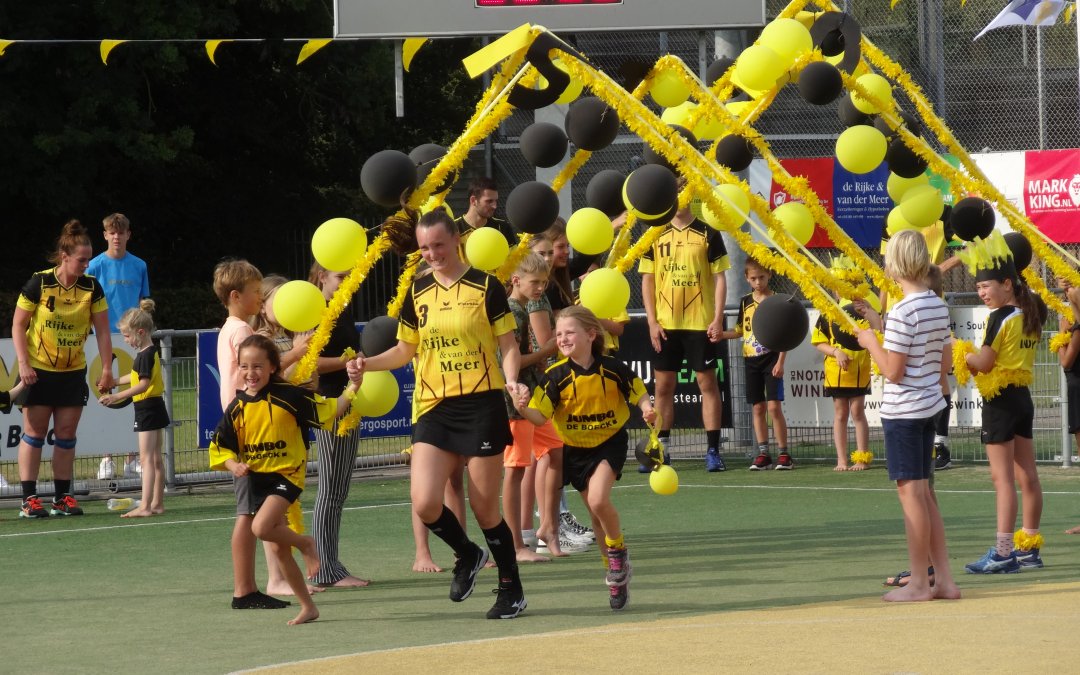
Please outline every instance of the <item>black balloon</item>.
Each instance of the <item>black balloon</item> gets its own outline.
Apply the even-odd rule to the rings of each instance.
[[[913,115],[905,111],[897,111],[903,122],[903,126],[911,133],[916,136],[921,136],[921,127],[917,118]],[[883,118],[877,117],[872,124],[885,136],[887,140],[892,141],[897,134],[888,124]]]
[[[673,205],[677,205],[678,194],[677,179],[671,171],[665,167],[657,164],[647,164],[633,171],[627,179],[623,189],[624,202],[628,208],[632,207],[642,219],[655,219],[668,213]]]
[[[769,297],[759,304],[752,318],[752,331],[758,342],[770,350],[779,352],[793,350],[803,342],[809,329],[809,318],[803,306],[791,296],[777,294]]]
[[[730,134],[719,140],[716,147],[715,156],[717,163],[734,172],[742,171],[749,167],[753,159],[753,149],[748,139],[736,134]]]
[[[1004,235],[1004,239],[1012,253],[1016,271],[1018,274],[1028,267],[1032,259],[1033,253],[1030,243],[1023,235],[1018,232],[1011,232]]]
[[[708,66],[706,70],[706,74],[705,83],[707,87],[711,87],[735,62],[731,57],[724,56],[719,58]]]
[[[383,150],[369,157],[363,164],[360,177],[362,190],[370,200],[381,206],[388,207],[399,207],[403,193],[416,187],[417,179],[417,167],[413,160],[403,153],[395,150]]]
[[[675,166],[662,155],[656,151],[650,146],[646,145],[643,152],[643,161],[647,164],[656,164],[664,166],[673,172],[676,171]],[[691,131],[679,125],[669,125],[672,130],[680,135],[692,145],[696,147],[698,141]]]
[[[520,138],[520,145],[521,151],[526,160],[534,166],[544,168],[555,166],[563,160],[566,154],[568,146],[568,140],[564,132],[556,125],[544,122],[536,122],[525,129]]]
[[[364,355],[368,357],[380,354],[394,347],[398,342],[397,337],[398,319],[384,315],[373,318],[366,323],[361,334],[361,349]]]
[[[672,221],[678,210],[678,205],[677,201],[665,212],[655,217],[642,217],[638,218],[637,222],[643,225],[650,227],[664,225]]]
[[[904,144],[903,140],[896,138],[889,143],[885,159],[891,172],[904,178],[915,178],[923,174],[928,166],[927,162]]]
[[[565,129],[567,135],[577,148],[589,151],[601,150],[613,142],[619,131],[619,119],[616,111],[598,98],[590,96],[581,98],[571,104],[565,119]]]
[[[538,234],[548,229],[559,215],[560,205],[557,193],[546,183],[530,181],[519,185],[512,190],[507,200],[506,207],[507,218],[515,228],[522,232]]]
[[[432,143],[428,143],[416,147],[409,154],[409,158],[417,165],[417,185],[421,185],[447,151],[445,147]],[[453,172],[444,179],[443,183],[435,188],[431,193],[438,194],[451,187],[457,180],[457,172]]]
[[[586,205],[601,211],[610,218],[614,218],[626,210],[622,197],[622,189],[626,178],[624,174],[612,169],[606,169],[597,173],[588,183],[585,195]]]
[[[825,105],[837,99],[843,91],[843,81],[839,70],[828,62],[820,61],[807,65],[800,74],[798,82],[798,88],[801,96],[808,102],[814,105]]]
[[[967,241],[973,241],[976,237],[985,238],[990,235],[994,228],[996,217],[992,208],[988,202],[978,197],[967,197],[954,204],[951,211],[950,224],[957,238]]]
[[[858,125],[869,125],[873,124],[873,117],[862,112],[857,109],[852,102],[850,96],[844,96],[839,99],[838,108],[838,116],[845,127],[852,127]]]

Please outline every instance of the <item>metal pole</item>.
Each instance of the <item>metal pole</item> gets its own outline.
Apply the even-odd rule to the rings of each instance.
[[[1036,26],[1037,89],[1038,107],[1039,149],[1045,149],[1046,145],[1045,140],[1045,108],[1043,76],[1044,76],[1043,51],[1043,30],[1041,26]]]
[[[485,176],[494,178],[494,151],[492,135],[490,133],[484,140],[484,174]],[[490,71],[485,71],[482,77],[482,90],[485,91],[490,87],[491,83]],[[490,38],[484,35],[481,39],[481,46],[486,47],[490,42]]]
[[[174,364],[172,357],[172,331],[164,333],[159,331],[158,336],[160,340],[161,352],[162,377],[164,389],[164,400],[171,423],[164,429],[163,440],[163,450],[166,475],[166,484],[169,489],[175,489],[175,444],[173,428],[174,411],[173,400],[173,380],[172,369]]]
[[[396,109],[396,117],[401,118],[405,116],[404,105],[404,88],[403,75],[404,71],[403,60],[403,41],[395,39],[394,44],[395,101]]]
[[[1066,468],[1071,467],[1072,463],[1073,441],[1072,435],[1069,432],[1067,419],[1062,419],[1061,448],[1062,466]],[[1068,397],[1067,379],[1063,368],[1059,368],[1059,386],[1060,390],[1059,399],[1059,409],[1060,413],[1063,418],[1067,417],[1066,413]]]

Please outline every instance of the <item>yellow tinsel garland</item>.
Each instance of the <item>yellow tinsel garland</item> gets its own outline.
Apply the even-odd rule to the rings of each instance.
[[[632,213],[627,213],[623,224],[616,236],[608,255],[607,264],[608,267],[614,267],[618,261],[622,259],[629,247],[629,240],[636,222],[636,216]]]
[[[997,367],[986,373],[972,373],[968,366],[966,358],[968,354],[976,353],[977,349],[971,342],[957,339],[953,343],[953,369],[958,385],[963,386],[972,378],[984,400],[990,400],[997,396],[1003,389],[1009,386],[1029,386],[1033,380],[1032,370],[1003,368]]]
[[[954,339],[952,345],[953,373],[959,386],[965,386],[972,376],[967,364],[966,358],[968,354],[972,354],[976,351],[974,346],[970,341]]]
[[[642,256],[652,247],[656,240],[663,232],[665,226],[652,226],[641,237],[613,266],[618,271],[625,274],[641,256]]]
[[[392,300],[388,303],[387,310],[387,315],[393,318],[397,318],[400,314],[406,295],[415,276],[418,270],[422,256],[419,251],[414,251],[408,255],[402,269]]]
[[[1044,538],[1042,534],[1038,532],[1034,534],[1027,534],[1022,528],[1015,531],[1013,541],[1016,549],[1023,551],[1030,551],[1034,549],[1041,549],[1044,544]]]
[[[1051,353],[1056,353],[1070,344],[1072,336],[1072,331],[1062,331],[1057,333],[1050,339],[1048,347]]]
[[[851,451],[849,456],[852,463],[870,465],[873,460],[873,453],[870,451],[857,451]]]
[[[519,237],[519,242],[510,252],[503,264],[495,273],[496,278],[505,285],[516,270],[524,257],[530,252],[530,242],[533,236],[528,233],[522,233]]]
[[[1073,314],[1070,306],[1059,296],[1048,289],[1040,276],[1029,267],[1023,270],[1021,274],[1024,280],[1028,285],[1039,297],[1043,299],[1047,306],[1056,313],[1067,319],[1073,319]]]

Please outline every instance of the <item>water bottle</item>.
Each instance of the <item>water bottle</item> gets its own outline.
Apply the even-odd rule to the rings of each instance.
[[[141,506],[141,500],[130,498],[112,498],[107,501],[106,506],[108,510],[115,511],[127,510]]]

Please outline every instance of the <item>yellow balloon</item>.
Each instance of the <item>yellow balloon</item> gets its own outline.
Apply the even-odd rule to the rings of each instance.
[[[899,206],[891,210],[887,217],[886,233],[891,237],[901,231],[907,230],[918,229],[904,218]]]
[[[720,230],[726,229],[724,222],[725,215],[734,222],[736,226],[741,226],[745,221],[743,214],[749,214],[750,208],[750,199],[746,192],[737,184],[721,184],[714,189],[714,193],[722,206],[722,213],[718,214],[712,210],[707,202],[702,203],[702,219],[709,225],[715,229]]]
[[[707,115],[702,115],[691,131],[698,140],[714,140],[724,133],[725,127],[722,121],[717,118]]]
[[[574,212],[568,220],[566,226],[566,235],[571,246],[576,250],[587,255],[593,255],[602,253],[610,248],[613,240],[613,227],[610,219],[599,209],[585,207]]]
[[[484,271],[496,270],[505,261],[509,253],[509,245],[506,239],[499,230],[493,227],[481,227],[472,232],[467,239],[465,247],[466,257],[470,265]]]
[[[891,86],[888,80],[882,76],[875,73],[868,73],[858,77],[856,82],[879,101],[888,108],[892,108],[893,100]],[[851,100],[854,107],[865,114],[878,114],[882,109],[869,100],[861,97],[854,90],[851,94]]]
[[[757,101],[739,101],[726,103],[725,106],[732,115],[740,118],[747,114],[749,110],[753,109],[757,105]]]
[[[317,326],[326,307],[326,301],[320,289],[307,281],[295,280],[286,283],[279,287],[273,298],[273,311],[280,325],[290,331],[301,332],[310,330]]]
[[[697,104],[689,101],[686,101],[676,106],[667,108],[661,113],[661,120],[667,124],[681,126],[685,128],[689,128],[689,118],[692,112],[697,108]]]
[[[887,150],[887,142],[883,134],[874,127],[865,125],[857,125],[847,129],[839,135],[836,145],[836,156],[839,162],[844,168],[853,173],[862,174],[872,171],[878,167],[884,160]]]
[[[673,495],[678,491],[679,483],[677,472],[670,465],[662,465],[656,470],[651,472],[649,480],[651,489],[657,494],[665,496]]]
[[[691,91],[673,70],[663,70],[654,76],[650,90],[650,95],[657,104],[665,108],[675,107],[687,101]]]
[[[887,192],[895,204],[899,204],[908,190],[917,186],[929,184],[929,176],[925,172],[914,178],[904,178],[894,173],[890,173],[887,183]]]
[[[367,237],[364,228],[356,221],[346,218],[334,218],[325,222],[317,229],[312,238],[311,245],[313,255],[320,265],[330,271],[339,272],[350,270],[365,253],[367,246]]]
[[[451,207],[446,201],[438,202],[438,195],[432,195],[421,205],[420,210],[421,215],[423,215],[438,207],[444,208],[451,219],[455,217]]]
[[[797,58],[813,50],[813,41],[809,29],[796,19],[776,19],[765,26],[758,40],[759,43],[773,50],[781,59],[788,69]]]
[[[572,77],[570,82],[564,90],[556,100],[555,103],[564,105],[576,100],[583,90],[583,84]],[[560,59],[556,58],[552,63],[560,70],[566,73],[570,73]],[[548,80],[541,75],[538,80],[537,88],[542,90],[548,87]]]
[[[364,417],[380,417],[390,412],[397,404],[400,394],[400,390],[397,380],[391,371],[367,371],[364,375],[363,381],[353,401],[352,405],[357,408]]]
[[[742,52],[736,62],[736,73],[741,81],[751,88],[759,90],[771,90],[778,79],[787,69],[781,57],[772,49],[763,45],[752,45]]]
[[[610,319],[615,317],[625,310],[630,298],[630,289],[629,284],[621,272],[615,269],[606,267],[595,270],[587,275],[581,284],[579,296],[582,305],[588,308],[598,317],[602,319]]]
[[[815,225],[811,211],[802,202],[787,202],[775,208],[772,212],[788,234],[802,245],[805,246],[813,236]]]
[[[943,195],[935,187],[928,185],[920,185],[912,188],[906,192],[899,206],[904,219],[916,227],[926,227],[936,222],[941,217],[944,207]]]

